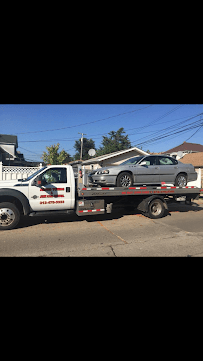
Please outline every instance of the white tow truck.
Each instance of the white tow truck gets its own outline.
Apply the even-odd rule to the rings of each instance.
[[[60,214],[67,214],[75,213],[79,216],[87,216],[98,215],[112,212],[114,208],[121,207],[135,207],[145,215],[154,219],[162,217],[168,208],[167,203],[185,199],[186,204],[190,204],[192,199],[197,199],[202,191],[200,188],[192,187],[184,187],[184,188],[165,186],[157,186],[146,187],[142,185],[134,187],[125,188],[115,187],[92,187],[83,183],[82,180],[81,168],[78,166],[78,176],[75,176],[74,171],[71,165],[53,165],[42,168],[26,179],[7,181],[0,181],[0,230],[7,230],[15,228],[23,216],[44,216]]]

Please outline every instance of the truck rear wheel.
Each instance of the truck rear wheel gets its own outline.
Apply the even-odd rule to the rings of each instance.
[[[17,207],[12,203],[7,202],[3,202],[1,203],[0,204],[0,230],[7,230],[12,229],[19,223],[20,217],[20,213]]]
[[[148,207],[148,210],[147,215],[149,218],[156,219],[163,217],[163,216],[165,212],[165,208],[163,202],[159,199],[153,199],[150,203]]]

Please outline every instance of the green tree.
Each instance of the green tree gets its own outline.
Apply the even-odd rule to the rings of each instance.
[[[92,158],[88,155],[88,151],[93,148],[95,149],[95,143],[92,139],[88,139],[84,137],[83,139],[82,156],[82,160],[86,160],[90,158]],[[76,140],[75,143],[74,147],[76,151],[76,154],[74,156],[74,160],[78,160],[80,159],[81,145],[81,140]]]
[[[63,149],[60,153],[59,151],[59,147],[60,145],[58,142],[55,146],[55,144],[50,146],[50,147],[46,146],[47,152],[43,152],[43,154],[42,158],[44,163],[54,165],[58,165],[70,162],[71,160],[71,158],[69,154],[64,150]]]
[[[139,148],[139,149],[143,150],[143,147],[141,146],[137,148]],[[151,153],[150,152],[149,148],[148,150],[146,150],[147,153]]]
[[[110,136],[103,136],[102,145],[98,150],[97,152],[97,156],[103,155],[117,151],[123,150],[131,148],[131,143],[128,137],[128,135],[125,135],[125,133],[124,128],[120,127],[116,132],[114,131],[109,132],[108,135]]]

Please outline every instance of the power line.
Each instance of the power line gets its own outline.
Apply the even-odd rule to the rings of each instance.
[[[198,127],[199,129],[200,125],[196,123],[198,123],[200,122],[199,120],[198,122],[194,122],[190,124],[189,125],[193,124],[194,125],[187,128],[180,130],[176,129],[178,130],[175,132],[173,131],[167,134],[150,139],[143,142],[137,143],[136,141],[136,145],[137,147],[139,146],[148,144],[153,143],[158,140],[161,140],[171,136],[175,136],[173,135],[178,134],[186,132],[192,129],[194,129]],[[203,126],[202,123],[201,126]]]
[[[189,130],[199,127],[199,123],[198,125],[196,125],[192,127],[186,128],[181,130],[177,130],[175,133],[174,131],[164,135],[153,138],[149,140],[147,140],[143,142],[137,144],[136,142],[137,145],[145,144],[153,142],[157,140],[161,140],[165,138],[176,134],[183,133]]]
[[[24,148],[20,146],[18,148],[22,149],[31,153],[38,155],[40,155],[40,154],[29,150]]]
[[[127,129],[128,130],[139,129],[143,129],[155,123],[155,122],[164,118],[173,112],[174,112],[184,105],[179,105],[177,106],[171,110],[159,117],[148,124],[142,127],[139,127]],[[25,141],[21,141],[21,143],[34,142],[32,143],[39,142],[44,142],[57,141],[56,139],[50,139],[48,140],[37,140]],[[109,119],[109,118],[116,117],[120,115],[131,113],[142,109],[139,109],[138,110],[134,110],[129,112],[119,114],[105,119]],[[66,138],[64,139],[58,139],[58,141],[72,141],[74,139],[78,139],[76,138]],[[17,133],[20,134],[37,133],[42,132],[46,132],[44,131],[38,131],[34,132],[22,133]],[[76,126],[70,126],[72,127],[61,128],[59,129],[63,129],[75,127]],[[153,106],[152,105],[142,108],[143,109],[148,108],[148,107]],[[92,122],[86,124],[88,124],[93,123],[101,120],[99,120]],[[102,136],[109,133],[103,133]],[[100,135],[98,134],[97,134],[95,135]]]
[[[173,129],[173,131],[174,133],[174,130],[178,130],[183,123],[185,123],[184,124],[190,120],[195,118],[202,114],[203,114],[203,113],[200,113],[179,123],[175,125],[171,125],[171,126],[166,128],[152,133],[151,135],[156,136],[156,134],[159,138],[164,136],[164,134],[160,134],[160,133],[162,133],[171,129]],[[39,140],[21,141],[21,143],[31,143],[42,142],[61,141],[66,141],[64,142],[72,141],[73,139],[73,138],[71,139],[53,139]],[[132,143],[133,144],[143,144],[147,142],[147,143],[151,141],[151,139],[149,139],[143,142],[139,143],[137,143],[147,138],[149,138],[149,136],[145,136]],[[187,125],[194,125],[197,123],[199,123],[199,121],[197,122],[193,122]],[[137,133],[138,132],[134,133],[137,134]],[[132,133],[131,135],[133,135]],[[159,137],[159,133],[160,135]],[[77,137],[76,139],[78,139]],[[153,137],[152,139],[154,139]],[[166,114],[165,115],[166,117]]]
[[[199,128],[199,130],[198,128],[196,132],[195,130],[195,132],[192,136],[187,139],[186,138],[186,142],[190,139],[201,129],[203,125],[202,124]]]
[[[201,113],[194,116],[175,125],[176,126],[172,125],[171,126],[166,128],[159,131],[153,132],[152,135],[159,135],[159,133],[163,133],[165,131],[169,131],[167,130],[173,129],[173,134],[174,132],[174,131],[180,129],[180,126],[182,130],[182,124],[188,121],[197,117],[203,113]],[[142,144],[150,141],[150,139],[145,141],[146,142],[138,143],[138,142],[147,138],[149,137],[147,136],[145,136],[132,143],[133,144]],[[198,121],[196,121],[189,124],[186,126],[194,126],[196,123],[198,127],[199,125],[200,120]],[[165,135],[163,134],[159,136],[162,137]],[[152,139],[154,139],[153,137]]]
[[[196,132],[195,130],[195,133],[190,137],[186,140],[186,142],[190,139],[202,128],[203,124],[202,124],[199,129],[198,128]],[[201,114],[200,117],[200,121],[202,117],[202,116]]]
[[[137,129],[135,130],[144,129],[152,125],[158,121],[164,118],[173,112],[177,111],[180,107],[185,106],[183,105],[179,105],[179,106],[174,108],[161,116],[145,125],[141,127],[137,127],[128,129],[126,130],[132,130]]]
[[[154,125],[154,123],[164,118],[173,112],[174,112],[184,105],[180,105],[176,107],[159,117],[146,125],[142,127],[138,127],[126,129],[124,129],[126,133],[126,131],[137,129],[135,130],[144,129],[151,126],[152,125]],[[91,134],[87,136],[92,137],[94,137],[94,139],[98,139],[100,138],[95,138],[95,136],[102,136],[107,134],[109,133],[101,133],[103,134],[99,133],[101,134]],[[171,121],[173,121],[181,119],[182,119],[184,118],[180,118],[176,119]],[[162,122],[161,124],[165,123],[166,122]],[[136,134],[138,134],[137,131]],[[188,117],[183,117],[186,118]],[[133,135],[132,133],[131,135]]]
[[[17,133],[17,135],[24,134],[42,133],[43,132],[56,131],[61,130],[68,129],[72,128],[86,125],[91,124],[102,121],[106,120],[123,115],[131,113],[145,109],[150,107],[154,105],[152,104],[146,107],[134,110],[127,112],[122,113],[112,116],[102,119],[97,120],[95,121],[84,123],[77,125],[76,125],[65,127],[53,129],[43,130],[39,131],[35,131],[27,132]]]
[[[170,137],[174,134],[181,134],[185,132],[187,132],[198,127],[199,128],[192,136],[202,127],[202,123],[200,126],[200,120],[198,121],[193,122],[189,124],[182,130],[182,126],[183,122],[184,124],[190,120],[195,118],[203,114],[203,113],[200,113],[185,120],[175,125],[172,125],[164,129],[154,132],[151,134],[153,137],[149,139],[145,138],[149,138],[149,136],[146,136],[139,139],[135,142],[131,143],[133,144],[140,145],[144,145],[154,143],[165,138],[166,137]],[[160,117],[151,122],[147,125],[143,127],[137,128],[130,128],[133,129],[142,129],[150,126],[150,124],[163,118],[180,108],[180,106],[174,108]],[[49,142],[57,140],[55,139],[47,140],[41,140],[25,141],[21,141],[24,142]],[[68,138],[59,140],[60,141],[72,141],[74,138],[70,139],[71,138]],[[168,133],[172,128],[173,130],[174,131]],[[162,133],[166,131],[168,131],[164,134]],[[24,150],[25,148],[20,147]],[[179,131],[180,127],[181,125],[181,131],[180,129]],[[108,133],[104,133],[102,134],[106,134]],[[138,134],[137,131],[136,134]],[[134,134],[129,134],[132,135]]]

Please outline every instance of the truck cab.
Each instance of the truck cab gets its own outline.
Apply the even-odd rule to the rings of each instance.
[[[36,176],[29,180],[28,186],[29,192],[29,200],[30,206],[33,211],[42,211],[48,209],[49,211],[54,210],[61,209],[74,209],[75,205],[75,181],[72,169],[72,167],[67,165],[63,166],[56,165],[54,166],[50,166],[45,169]],[[25,180],[23,183],[27,183]]]
[[[73,171],[71,165],[55,165],[53,166],[44,167],[26,179],[16,181],[2,181],[0,184],[0,229],[10,229],[14,222],[19,218],[20,214],[28,215],[34,212],[38,212],[72,210],[75,208],[75,180]]]

